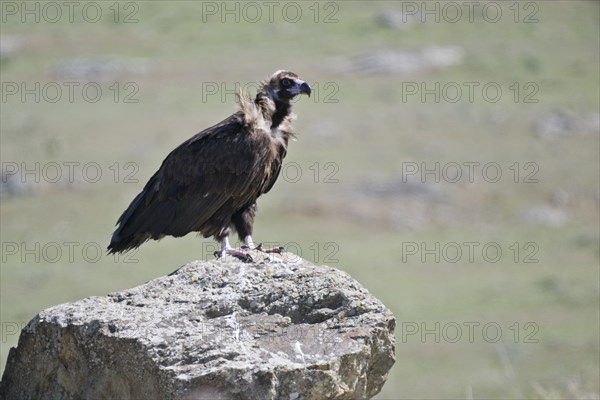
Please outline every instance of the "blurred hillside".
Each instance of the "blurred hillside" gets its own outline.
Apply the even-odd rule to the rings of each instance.
[[[253,92],[257,82],[281,68],[291,69],[312,85],[314,96],[296,101],[298,141],[291,143],[284,171],[271,193],[260,199],[254,240],[283,246],[309,260],[343,268],[392,309],[397,318],[397,361],[379,398],[598,398],[599,385],[600,121],[600,3],[592,1],[456,2],[275,2],[272,9],[263,3],[215,2],[162,1],[77,3],[71,11],[67,6],[3,1],[0,30],[1,102],[1,305],[2,339],[0,357],[2,368],[20,330],[38,311],[51,305],[124,289],[168,273],[193,259],[210,259],[217,245],[194,235],[148,243],[129,256],[107,257],[104,251],[118,217],[171,150],[193,134],[225,118],[236,109],[234,93],[240,88]]]

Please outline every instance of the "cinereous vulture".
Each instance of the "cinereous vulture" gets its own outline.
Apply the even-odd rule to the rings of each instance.
[[[232,230],[236,231],[245,249],[254,249],[252,235],[257,198],[270,191],[278,177],[287,151],[288,142],[294,135],[291,125],[294,116],[291,112],[291,100],[300,93],[311,95],[311,87],[294,73],[280,69],[268,80],[260,83],[258,92],[254,100],[240,94],[238,98],[240,110],[219,123],[200,132],[173,150],[120,217],[108,248],[109,253],[120,253],[136,248],[149,239],[157,240],[167,235],[180,237],[192,232],[198,232],[205,237],[213,237],[220,242],[220,255],[227,254],[246,260],[252,259],[243,249],[235,249],[230,246],[228,236]],[[256,249],[266,251],[259,245]]]

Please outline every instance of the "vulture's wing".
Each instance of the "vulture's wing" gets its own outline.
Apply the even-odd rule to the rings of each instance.
[[[277,147],[277,151],[279,156],[273,159],[269,173],[270,174],[265,175],[265,180],[261,188],[261,194],[265,194],[269,192],[275,183],[281,171],[283,160],[287,153],[286,146],[280,143]]]
[[[265,165],[265,160],[269,159],[270,143],[264,143],[269,140],[268,135],[252,135],[248,128],[243,125],[239,115],[235,114],[220,123],[199,133],[172,151],[166,158],[159,169],[119,219],[119,226],[109,247],[113,251],[135,247],[150,238],[157,239],[165,235],[182,236],[192,231],[201,231],[205,237],[215,235],[231,215],[236,210],[253,201],[263,192],[266,184],[271,185],[271,165]],[[119,241],[123,242],[123,246],[118,245]]]

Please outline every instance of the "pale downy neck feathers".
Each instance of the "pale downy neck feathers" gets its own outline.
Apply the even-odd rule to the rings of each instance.
[[[250,128],[257,128],[268,132],[275,138],[280,137],[284,139],[287,145],[288,138],[294,138],[295,134],[291,125],[292,121],[297,117],[291,111],[291,104],[286,101],[280,101],[274,100],[275,95],[270,89],[266,82],[261,82],[261,89],[253,100],[240,91],[237,95],[237,99],[244,119],[244,124]]]

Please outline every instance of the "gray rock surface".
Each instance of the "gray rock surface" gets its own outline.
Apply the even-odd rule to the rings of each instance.
[[[0,388],[0,398],[7,399],[244,399],[368,399],[380,391],[395,360],[394,315],[348,274],[327,266],[317,266],[286,253],[282,256],[246,264],[230,260],[201,262],[196,261],[182,267],[170,275],[124,291],[56,306],[42,311],[22,331],[17,348],[11,348]]]

